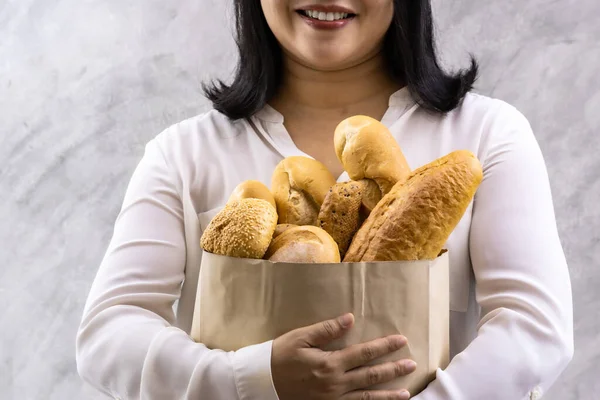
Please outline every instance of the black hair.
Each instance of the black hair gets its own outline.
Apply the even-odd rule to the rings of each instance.
[[[419,104],[427,110],[440,113],[445,113],[457,107],[466,94],[472,89],[478,73],[478,64],[474,57],[470,54],[470,67],[451,74],[444,71],[439,64],[435,48],[433,15],[430,0],[394,0],[394,14],[392,22],[384,39],[383,52],[389,72],[394,79],[406,86]],[[266,20],[259,0],[234,0],[236,42],[239,57],[233,81],[228,85],[219,80],[211,85],[204,85],[205,96],[212,102],[214,108],[233,120],[248,117],[258,111],[276,94],[282,79],[282,51]]]

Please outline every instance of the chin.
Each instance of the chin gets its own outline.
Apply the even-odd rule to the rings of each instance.
[[[352,66],[358,63],[358,60],[354,60],[353,54],[348,52],[332,51],[329,50],[325,51],[311,51],[297,56],[296,59],[303,65],[312,69],[323,71],[334,71],[344,69]]]
[[[352,66],[353,65],[341,62],[330,61],[321,59],[316,60],[308,60],[303,63],[305,66],[318,71],[329,72],[338,71]]]

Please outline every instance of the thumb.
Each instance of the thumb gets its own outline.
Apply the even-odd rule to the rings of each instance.
[[[317,323],[307,327],[303,333],[304,339],[309,346],[313,347],[317,347],[325,345],[334,340],[343,336],[352,325],[354,321],[354,315],[349,313],[336,318]]]

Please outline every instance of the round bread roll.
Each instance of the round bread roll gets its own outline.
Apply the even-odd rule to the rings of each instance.
[[[341,259],[338,247],[335,241],[327,232],[320,228],[315,226],[298,226],[286,230],[274,239],[268,249],[264,258],[274,262],[305,263],[339,263]]]
[[[287,230],[294,227],[296,227],[299,225],[289,224],[278,224],[276,227],[273,237],[274,238],[278,236]]]
[[[284,159],[278,164],[273,173],[271,190],[277,207],[278,219],[279,224],[310,225],[317,226],[317,219],[320,208],[330,187],[335,184],[336,180],[327,168],[320,162],[311,158],[302,156],[292,156]]]
[[[262,199],[268,201],[276,209],[276,204],[273,196],[271,192],[267,186],[261,182],[256,180],[247,180],[240,183],[234,190],[231,194],[228,200],[228,203],[236,202],[248,198],[253,198]]]
[[[370,179],[376,182],[381,192],[379,198],[388,193],[396,183],[405,181],[410,173],[410,168],[400,147],[385,125],[373,118],[361,115],[357,115],[348,118],[339,123],[335,130],[334,137],[334,145],[337,156],[351,179],[356,181],[364,179]]]
[[[267,200],[254,198],[244,198],[238,201],[231,201],[213,218],[202,235],[200,244],[202,249],[210,253],[239,258],[262,259],[270,245],[277,223],[277,214],[275,209]]]

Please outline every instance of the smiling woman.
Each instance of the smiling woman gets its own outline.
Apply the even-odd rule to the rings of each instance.
[[[285,75],[284,64],[297,63],[311,70],[335,72],[338,78],[328,76],[327,81],[339,79],[339,72],[348,69],[350,74],[363,64],[361,69],[376,71],[384,81],[373,90],[382,90],[388,97],[394,89],[407,86],[422,108],[436,112],[446,112],[452,110],[472,87],[478,71],[477,62],[472,58],[469,68],[452,74],[443,71],[439,64],[435,48],[431,4],[427,1],[370,0],[360,1],[257,1],[236,1],[236,40],[239,51],[239,61],[234,81],[227,85],[219,81],[215,86],[206,86],[206,93],[216,109],[233,119],[243,118],[258,111],[279,92],[286,89],[280,85]],[[336,20],[336,15],[347,15],[341,20]],[[342,93],[336,90],[329,95]]]
[[[306,62],[313,66],[328,69],[336,69],[348,67],[357,61],[372,57],[374,53],[380,51],[381,44],[394,15],[393,3],[389,1],[354,2],[354,4],[304,4],[307,2],[282,2],[263,0],[262,2],[265,16],[271,30],[284,50],[298,59]]]
[[[395,161],[413,171],[458,150],[475,155],[483,168],[483,178],[474,199],[445,244],[450,259],[450,362],[421,393],[413,393],[415,400],[479,399],[494,400],[534,398],[552,385],[573,355],[572,308],[569,274],[555,222],[551,192],[544,160],[529,123],[519,111],[503,101],[471,93],[478,69],[474,59],[466,70],[450,73],[441,69],[435,50],[430,0],[235,0],[236,39],[240,56],[232,82],[205,86],[214,109],[168,128],[151,140],[131,179],[111,241],[89,295],[77,339],[77,361],[80,374],[101,391],[117,398],[242,400],[407,399],[411,394],[405,391],[372,390],[372,386],[416,371],[411,359],[370,365],[373,360],[410,344],[412,338],[394,334],[330,353],[321,348],[352,329],[352,315],[323,321],[232,352],[209,348],[190,339],[202,255],[198,247],[202,232],[243,181],[255,180],[267,185],[280,162],[295,155],[319,161],[327,177],[316,183],[329,185],[352,180],[337,156],[334,139],[337,125],[351,116],[368,117],[391,134],[387,139],[375,134],[363,147],[386,147],[396,160],[375,160],[372,170]],[[304,174],[306,182],[320,179],[313,174]]]

